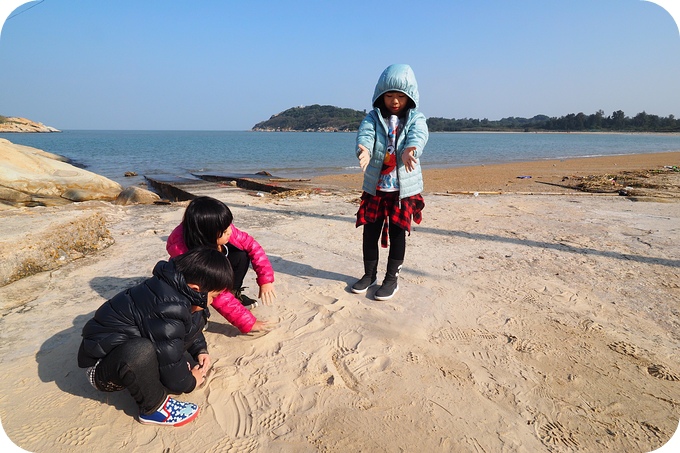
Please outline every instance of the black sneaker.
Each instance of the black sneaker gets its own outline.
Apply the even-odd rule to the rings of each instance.
[[[377,284],[377,276],[364,275],[362,278],[352,285],[351,290],[354,293],[358,294],[362,294],[366,292],[368,288]]]
[[[258,303],[256,299],[253,299],[247,296],[241,291],[246,288],[241,288],[236,292],[235,297],[240,301],[242,305],[251,310],[257,307]]]
[[[397,278],[388,280],[387,277],[380,288],[375,292],[374,297],[376,300],[383,301],[388,300],[394,296],[399,289]]]

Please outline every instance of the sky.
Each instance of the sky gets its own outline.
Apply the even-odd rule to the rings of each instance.
[[[630,118],[643,111],[655,115],[680,117],[680,32],[671,14],[657,4],[640,0],[520,0],[320,1],[140,0],[130,1],[45,0],[29,2],[15,9],[5,21],[0,33],[0,115],[25,117],[62,130],[106,129],[163,130],[247,130],[274,114],[295,106],[318,104],[361,110],[370,109],[372,91],[383,69],[394,62],[411,64],[420,88],[420,109],[427,117],[497,119],[506,117],[563,116],[567,114],[623,111]]]

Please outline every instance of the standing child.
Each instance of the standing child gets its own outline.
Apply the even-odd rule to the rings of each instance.
[[[168,239],[166,249],[172,258],[196,247],[205,246],[215,248],[226,255],[234,271],[234,293],[225,291],[213,300],[212,306],[233,325],[245,334],[253,330],[262,330],[267,326],[266,322],[258,321],[249,309],[256,306],[257,302],[243,294],[243,282],[251,263],[257,275],[256,280],[260,288],[258,297],[268,306],[276,296],[274,290],[274,272],[267,256],[262,247],[248,234],[232,225],[233,216],[229,208],[222,201],[203,195],[192,200],[186,208],[182,223],[173,230]]]
[[[358,130],[356,154],[364,175],[361,202],[357,215],[356,226],[364,225],[362,247],[365,275],[350,288],[356,293],[365,293],[369,287],[377,284],[378,242],[386,249],[390,241],[386,275],[382,284],[373,297],[378,300],[389,300],[399,289],[398,278],[405,256],[406,230],[410,235],[411,220],[420,223],[425,202],[421,195],[423,183],[419,160],[429,135],[425,116],[417,110],[419,95],[415,76],[410,66],[403,64],[393,64],[384,70],[375,87],[372,102],[374,108],[363,120]]]
[[[167,262],[161,261],[156,264],[152,277],[105,302],[85,325],[82,334],[83,338],[78,353],[78,365],[86,369],[89,381],[97,390],[109,392],[127,389],[139,406],[139,421],[144,424],[180,426],[193,420],[198,414],[198,406],[171,398],[168,393],[188,393],[203,383],[211,362],[202,330],[208,315],[207,306],[218,293],[232,287],[233,277],[230,265],[223,255],[214,249],[199,248]]]

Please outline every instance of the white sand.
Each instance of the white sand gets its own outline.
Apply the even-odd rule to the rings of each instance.
[[[126,391],[106,395],[91,388],[75,361],[82,325],[107,298],[149,276],[155,262],[166,257],[164,241],[183,213],[186,203],[169,206],[95,207],[108,217],[115,245],[52,272],[39,274],[0,288],[0,298],[19,307],[4,312],[0,327],[0,415],[4,429],[15,443],[31,452],[99,452],[122,451],[175,452],[391,452],[408,451],[497,452],[578,451],[645,452],[661,447],[677,429],[680,409],[680,203],[633,202],[617,196],[426,196],[424,220],[407,240],[407,256],[397,296],[383,303],[347,289],[361,275],[361,230],[354,227],[356,193],[281,199],[255,197],[239,189],[225,189],[219,197],[233,209],[236,225],[253,235],[266,249],[276,272],[277,304],[254,309],[258,318],[278,322],[269,333],[241,335],[214,311],[206,335],[215,365],[208,385],[178,399],[199,403],[202,412],[196,421],[179,428],[144,426],[135,421],[136,405]],[[247,282],[251,297],[257,294],[252,271]],[[384,273],[385,252],[379,270]]]

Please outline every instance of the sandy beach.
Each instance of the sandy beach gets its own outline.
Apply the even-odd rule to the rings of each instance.
[[[680,199],[671,197],[637,199],[612,193],[590,194],[563,187],[582,177],[680,166],[680,152],[425,170],[425,217],[407,239],[406,259],[397,296],[382,303],[348,289],[361,274],[361,230],[354,227],[361,174],[314,178],[320,190],[288,196],[264,196],[228,186],[207,194],[225,201],[234,213],[235,225],[253,235],[265,249],[276,272],[276,304],[254,308],[256,317],[277,323],[269,332],[241,335],[214,311],[206,335],[214,365],[207,385],[177,399],[198,403],[202,410],[196,421],[177,429],[146,426],[136,422],[137,408],[128,392],[100,393],[92,388],[75,362],[82,326],[106,299],[149,276],[156,261],[167,259],[165,240],[181,218],[187,202],[146,206],[121,206],[91,202],[64,207],[0,212],[0,226],[10,221],[29,231],[70,210],[90,210],[103,214],[115,243],[99,252],[1,287],[0,416],[4,430],[17,445],[31,452],[360,452],[649,452],[663,446],[677,430],[680,416]],[[246,279],[249,296],[258,294],[252,271]],[[386,253],[381,251],[380,276],[385,272]]]

